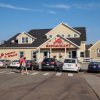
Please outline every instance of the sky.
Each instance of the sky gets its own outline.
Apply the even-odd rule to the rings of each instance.
[[[0,38],[0,42],[7,40],[18,33],[25,32],[23,31],[27,32],[31,30],[32,29],[46,29],[53,28],[62,22],[67,24],[71,27],[86,27],[87,40],[87,44],[91,43],[95,43],[96,41],[100,40],[100,0],[0,0]]]

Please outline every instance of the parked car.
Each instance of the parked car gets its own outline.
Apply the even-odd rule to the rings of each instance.
[[[62,70],[62,63],[57,60],[53,58],[45,58],[42,62],[41,70],[42,68],[42,70],[47,69],[53,69],[57,71],[58,70]]]
[[[12,67],[19,68],[20,66],[19,60],[14,60],[12,61],[11,62],[10,67]]]
[[[73,71],[78,72],[80,69],[80,64],[77,59],[71,58],[67,59],[65,59],[64,62],[62,69],[66,71]]]
[[[0,60],[0,67],[5,67],[6,68],[10,66],[11,61],[9,60]]]
[[[100,62],[96,61],[93,61],[89,63],[88,68],[88,72],[100,72]]]

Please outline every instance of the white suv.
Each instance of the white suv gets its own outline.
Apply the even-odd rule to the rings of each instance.
[[[67,59],[65,59],[64,62],[62,69],[68,71],[74,71],[78,72],[80,69],[80,64],[77,59],[71,58]]]

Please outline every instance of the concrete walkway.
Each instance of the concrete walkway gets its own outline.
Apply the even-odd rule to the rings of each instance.
[[[91,87],[94,91],[100,100],[100,77],[93,75],[83,75],[83,76]]]

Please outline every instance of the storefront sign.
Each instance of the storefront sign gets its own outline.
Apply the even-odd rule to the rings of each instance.
[[[66,44],[60,45],[62,44],[58,45],[52,44],[54,45],[46,45],[46,47],[65,47],[69,48],[70,46],[70,44]]]
[[[61,38],[60,37],[56,37],[58,38],[55,38],[54,42],[51,44],[47,44],[46,47],[64,47],[69,48],[70,46],[70,44],[64,44]]]
[[[0,54],[0,58],[7,58],[17,56],[17,54],[14,50],[13,52],[3,53]]]

